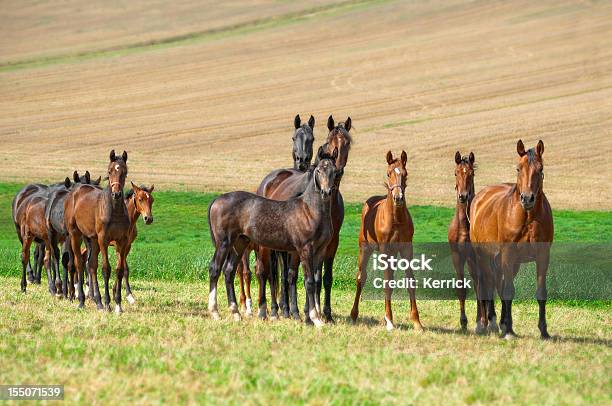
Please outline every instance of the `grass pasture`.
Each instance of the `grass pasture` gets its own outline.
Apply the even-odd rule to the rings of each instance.
[[[308,402],[316,404],[375,403],[436,403],[443,397],[447,403],[491,403],[600,404],[610,402],[612,321],[609,302],[589,305],[555,302],[548,305],[549,330],[555,339],[546,343],[538,339],[536,302],[517,302],[514,307],[515,329],[521,338],[512,342],[460,333],[456,301],[420,301],[419,308],[426,332],[415,333],[407,319],[408,302],[396,301],[393,309],[400,329],[389,334],[383,327],[384,304],[379,301],[363,301],[358,325],[351,325],[348,318],[354,295],[355,257],[360,205],[349,202],[336,269],[332,302],[337,323],[318,331],[293,321],[229,320],[223,286],[219,298],[222,322],[211,321],[206,310],[207,268],[212,252],[205,214],[213,194],[163,191],[155,192],[154,223],[150,227],[139,226],[139,237],[130,256],[133,289],[138,302],[133,306],[125,304],[123,316],[97,312],[89,301],[85,310],[80,312],[74,303],[51,298],[43,286],[29,285],[26,296],[19,292],[18,243],[8,218],[11,198],[20,187],[13,184],[0,184],[0,237],[0,357],[3,361],[0,382],[37,382],[65,384],[66,398],[76,403],[155,402],[200,402],[211,401],[235,403]],[[609,241],[612,237],[612,223],[609,213],[557,211],[555,215],[557,240]],[[418,206],[410,208],[416,223],[416,239],[422,241],[443,241],[452,209]],[[475,317],[474,302],[467,302],[470,329]],[[305,293],[299,288],[300,306]]]

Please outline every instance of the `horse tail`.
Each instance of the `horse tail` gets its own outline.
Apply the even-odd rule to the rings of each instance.
[[[216,245],[216,240],[214,235],[213,230],[211,226],[211,215],[210,217],[212,207],[215,202],[218,199],[216,198],[209,204],[207,214],[208,218],[207,218],[209,229],[211,240],[214,248]]]

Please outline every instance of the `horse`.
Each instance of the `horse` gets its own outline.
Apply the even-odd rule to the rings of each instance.
[[[235,319],[240,319],[234,288],[234,279],[237,263],[247,245],[251,243],[278,251],[297,252],[303,267],[307,294],[310,298],[309,315],[316,327],[324,325],[320,318],[320,304],[315,295],[315,281],[320,278],[320,266],[325,254],[325,249],[333,232],[331,221],[331,198],[336,172],[335,163],[338,153],[336,149],[331,156],[320,150],[317,166],[308,172],[309,176],[308,186],[301,196],[284,201],[276,201],[246,192],[231,192],[220,196],[211,203],[208,209],[208,219],[211,238],[215,246],[215,252],[209,268],[210,278],[210,286],[208,307],[213,319],[219,319],[216,296],[217,282],[221,271],[224,271],[228,301],[228,305]]]
[[[69,244],[67,232],[64,221],[64,203],[70,191],[79,184],[86,184],[94,186],[98,186],[101,181],[101,176],[96,180],[92,180],[88,170],[82,178],[75,170],[73,177],[74,183],[71,184],[67,179],[65,187],[50,189],[45,210],[45,218],[48,235],[48,240],[54,253],[55,265],[59,273],[59,258],[62,257],[63,273],[64,277],[58,290],[61,290],[65,298],[74,298],[74,286],[73,269],[70,273],[71,279],[69,284],[68,278],[69,260]],[[62,244],[61,255],[57,244]]]
[[[137,236],[137,221],[141,215],[143,218],[143,222],[147,225],[153,224],[153,219],[152,208],[154,200],[152,194],[154,190],[154,184],[147,188],[145,185],[137,186],[132,182],[131,184],[132,188],[126,195],[126,203],[130,225],[128,232],[128,245],[126,248],[125,256],[129,255],[131,247]],[[131,304],[135,304],[135,299],[132,293],[129,281],[129,266],[126,260],[125,269],[126,301]],[[112,245],[116,245],[113,241]]]
[[[22,245],[22,266],[25,259],[26,263],[24,271],[28,274],[29,282],[40,282],[40,273],[45,255],[45,250],[49,248],[45,243],[47,236],[42,236],[45,227],[44,214],[49,196],[57,190],[66,190],[71,184],[70,179],[66,178],[64,182],[49,185],[37,184],[30,184],[21,189],[14,198],[12,204],[12,214],[19,241]],[[61,290],[61,281],[59,277],[59,269],[55,262],[51,269],[46,265],[50,293],[55,294]],[[33,241],[36,245],[34,256],[34,268],[30,267],[29,254],[29,247]],[[89,171],[83,180],[75,170],[73,174],[76,183],[86,179],[89,183]],[[28,244],[27,253],[24,249],[25,232],[31,240]],[[22,292],[26,289],[27,281],[22,277]],[[34,202],[36,207],[30,210],[30,205]],[[27,215],[29,224],[25,225]]]
[[[297,171],[304,172],[310,167],[313,154],[314,133],[315,119],[311,114],[307,124],[302,122],[298,113],[294,119],[294,125],[295,129],[292,138],[292,149],[293,169]],[[251,272],[249,262],[250,252],[256,248],[251,245],[245,251],[238,266],[237,271],[240,283],[240,302],[241,308],[249,317],[252,313],[252,303],[250,286],[251,282]],[[271,288],[275,291],[275,280],[271,279]],[[273,253],[272,261],[277,260]],[[260,297],[262,291],[260,280]],[[264,291],[263,289],[265,299],[265,288]]]
[[[455,181],[456,203],[455,212],[448,229],[448,237],[453,265],[455,269],[457,280],[464,280],[464,268],[467,262],[469,272],[475,282],[476,279],[474,257],[470,242],[470,219],[468,214],[475,194],[474,180],[475,162],[474,152],[470,152],[469,156],[462,156],[458,150],[455,155]],[[466,331],[468,322],[465,310],[466,289],[464,287],[456,289],[460,307],[460,323],[462,331]],[[478,321],[480,315],[477,315],[477,323]]]
[[[539,318],[538,325],[542,339],[550,338],[547,328],[546,315],[546,303],[547,297],[546,278],[550,257],[550,247],[553,241],[554,227],[551,207],[543,191],[544,167],[543,158],[544,144],[540,139],[535,148],[526,151],[523,142],[519,140],[516,148],[518,156],[517,175],[516,183],[507,183],[489,186],[481,190],[474,198],[470,212],[470,234],[476,254],[479,276],[483,286],[479,295],[482,316],[480,323],[486,326],[488,320],[494,319],[494,308],[490,304],[489,318],[485,318],[485,302],[493,303],[494,283],[502,302],[500,322],[501,336],[507,339],[516,337],[512,323],[512,301],[515,293],[514,278],[520,268],[521,263],[536,261],[537,285],[536,296],[539,306]]]
[[[105,308],[110,311],[110,301],[109,288],[110,268],[108,256],[108,246],[114,240],[117,253],[117,279],[113,290],[115,302],[115,313],[121,313],[121,285],[126,265],[126,259],[129,236],[130,220],[125,202],[123,189],[128,172],[127,162],[128,156],[126,151],[118,157],[113,149],[109,156],[108,174],[109,184],[103,189],[89,185],[80,185],[71,191],[65,200],[65,225],[70,238],[71,248],[71,254],[70,259],[74,261],[78,274],[79,308],[84,308],[85,297],[83,289],[84,275],[84,264],[80,254],[81,241],[85,237],[89,242],[88,266],[94,299],[99,310],[103,309],[97,278],[98,254],[102,252],[102,267],[105,289]]]
[[[350,132],[352,125],[352,121],[350,117],[336,125],[332,115],[327,120],[327,127],[329,131],[323,150],[330,154],[334,151],[338,151],[335,161],[335,176],[331,199],[331,213],[333,233],[327,246],[322,264],[325,269],[322,281],[325,289],[325,298],[323,312],[326,321],[333,323],[331,304],[331,291],[333,279],[333,263],[339,243],[339,234],[344,220],[344,201],[339,189],[351,146],[353,142]],[[257,190],[257,194],[275,200],[285,200],[298,196],[305,191],[309,184],[310,177],[308,173],[303,173],[295,170],[281,169],[272,172],[265,177]],[[294,255],[288,259],[283,258],[282,284],[284,293],[282,297],[282,303],[285,317],[290,317],[287,313],[287,308],[294,319],[299,320],[299,313],[297,305],[297,284],[298,267],[300,262],[298,256]],[[262,258],[258,263],[263,266],[262,275],[268,275],[270,271],[275,272],[274,266],[270,266],[269,253],[264,251],[257,256]],[[259,316],[265,318],[265,290],[260,290],[260,311]],[[304,310],[306,324],[311,322],[308,316],[310,305],[307,295]],[[272,288],[272,316],[277,312],[275,293]],[[316,290],[318,298],[321,290],[321,281],[317,281]],[[265,289],[265,276],[259,280]]]
[[[356,281],[356,293],[351,313],[351,319],[356,322],[359,312],[359,303],[363,287],[367,279],[367,262],[375,249],[392,256],[399,249],[402,258],[410,261],[413,256],[412,242],[414,233],[413,221],[406,205],[405,193],[407,173],[406,167],[407,159],[407,153],[403,150],[399,158],[394,158],[392,152],[388,151],[386,156],[387,168],[386,196],[373,196],[368,199],[363,206],[359,242],[358,271]],[[415,295],[415,287],[409,286],[408,291],[410,297],[411,313],[410,317],[415,330],[422,331],[423,327],[420,321]],[[389,331],[394,329],[391,301],[391,288],[385,283],[385,317],[386,327]],[[392,279],[393,270],[386,270],[384,276],[386,280]],[[407,277],[414,281],[413,271],[409,267],[406,271]]]

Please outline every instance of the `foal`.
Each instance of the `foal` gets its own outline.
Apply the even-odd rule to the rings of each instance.
[[[234,290],[234,278],[237,262],[250,242],[278,251],[297,252],[302,263],[307,293],[310,300],[309,316],[317,328],[323,324],[320,318],[320,304],[315,295],[315,284],[320,278],[320,269],[325,249],[332,234],[332,228],[330,214],[330,197],[332,193],[336,171],[334,163],[337,157],[337,149],[332,156],[320,152],[318,165],[309,171],[310,179],[308,186],[301,196],[284,201],[275,201],[246,192],[233,192],[222,195],[213,201],[209,207],[209,224],[212,240],[216,248],[215,253],[210,265],[210,279],[209,310],[213,318],[219,319],[217,307],[216,290],[217,282],[220,272],[224,271],[229,307],[236,320],[240,318]]]
[[[315,119],[311,114],[307,124],[302,123],[299,113],[294,119],[294,125],[295,129],[292,138],[292,148],[293,170],[302,173],[306,172],[310,167],[313,154],[314,133]],[[240,282],[240,302],[242,310],[249,316],[252,315],[251,282],[251,271],[249,265],[250,252],[256,248],[251,245],[246,248],[237,269]],[[271,289],[274,293],[276,289],[276,276],[274,272],[269,275],[265,275],[260,273],[258,276],[259,282],[259,293],[260,303],[265,302],[265,286],[266,278],[270,275]],[[270,253],[269,249],[263,247],[259,247],[259,251],[264,258],[271,257],[274,263],[272,267],[276,267],[276,255],[279,253]],[[286,261],[286,254],[281,253],[283,261]],[[273,317],[275,312],[274,308],[275,300],[273,300]],[[286,292],[286,288],[282,293]]]
[[[407,173],[406,169],[407,155],[403,150],[400,159],[394,158],[390,150],[385,157],[388,163],[387,174],[387,196],[371,196],[363,206],[361,228],[359,236],[359,252],[356,296],[351,313],[351,317],[354,323],[358,316],[359,311],[358,307],[363,286],[367,279],[367,262],[375,249],[392,255],[396,254],[394,246],[400,245],[399,250],[402,258],[411,260],[413,256],[412,242],[414,231],[412,219],[406,206],[405,193]],[[391,288],[385,283],[385,320],[387,330],[393,330],[394,326],[391,305]],[[415,297],[415,287],[408,287],[410,299],[411,311],[411,318],[415,330],[422,330]],[[387,270],[384,275],[386,280],[391,280],[393,271]],[[410,268],[405,272],[408,278],[415,279]]]
[[[535,148],[526,151],[523,143],[520,139],[517,144],[518,162],[516,183],[506,183],[486,187],[476,195],[471,206],[470,217],[472,221],[470,228],[470,234],[477,257],[478,270],[483,286],[478,296],[489,303],[493,301],[493,282],[495,282],[502,304],[500,323],[503,337],[510,339],[514,337],[511,308],[515,292],[513,280],[520,268],[521,263],[536,261],[537,285],[536,295],[539,306],[539,320],[538,325],[542,339],[550,338],[547,330],[546,315],[546,303],[547,297],[546,278],[550,257],[550,249],[553,239],[554,231],[552,209],[543,191],[544,167],[543,161],[544,143],[540,140]],[[482,322],[486,326],[484,302],[481,302]]]
[[[85,298],[83,289],[84,275],[84,264],[80,252],[81,242],[84,237],[90,241],[88,266],[90,278],[94,296],[98,309],[103,309],[97,278],[98,253],[102,252],[102,266],[105,288],[105,302],[107,310],[110,310],[110,298],[108,285],[110,276],[110,267],[108,257],[108,247],[111,241],[115,241],[118,260],[117,269],[117,280],[114,291],[116,305],[115,312],[121,313],[121,285],[124,271],[126,267],[126,260],[130,222],[123,194],[123,190],[128,170],[126,162],[128,157],[125,151],[118,157],[112,149],[108,169],[109,185],[103,189],[88,185],[80,185],[70,192],[65,202],[65,225],[70,236],[71,248],[71,259],[75,261],[78,272],[79,307],[84,307]]]
[[[458,150],[455,155],[455,178],[456,204],[455,213],[448,228],[448,239],[450,247],[453,264],[457,276],[457,280],[463,280],[464,276],[464,269],[466,262],[472,279],[476,281],[474,272],[475,268],[473,253],[470,243],[470,219],[468,215],[471,203],[475,194],[474,181],[474,173],[475,157],[472,151],[468,156],[462,157]],[[457,288],[457,295],[460,305],[460,324],[463,331],[467,330],[467,319],[465,311],[466,287]]]

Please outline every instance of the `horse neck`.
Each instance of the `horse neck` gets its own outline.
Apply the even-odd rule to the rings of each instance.
[[[136,208],[135,200],[135,196],[133,194],[128,200],[126,206],[127,206],[128,216],[130,220],[130,224],[132,225],[136,224],[137,221],[140,215],[140,213]]]
[[[110,210],[111,216],[115,216],[119,215],[120,216],[126,214],[127,208],[125,203],[125,199],[121,198],[116,200],[112,198],[112,194],[110,186],[107,186],[104,190],[104,199],[106,207]]]
[[[405,200],[403,205],[398,206],[394,204],[393,197],[391,191],[389,191],[385,200],[384,205],[384,218],[388,224],[400,224],[406,222],[406,209]]]
[[[316,213],[320,213],[322,216],[329,215],[330,211],[330,202],[325,202],[323,201],[319,192],[315,186],[314,177],[314,173],[307,187],[302,196],[303,201],[310,207],[312,211]]]

